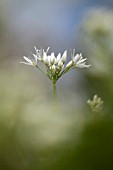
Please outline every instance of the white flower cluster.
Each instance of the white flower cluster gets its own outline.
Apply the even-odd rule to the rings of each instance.
[[[102,108],[103,104],[103,100],[99,97],[96,95],[94,95],[92,100],[89,99],[87,102],[90,107],[92,111],[97,112],[99,112]]]
[[[23,56],[23,57],[26,62],[20,62],[29,65],[31,65],[37,67],[40,71],[48,76],[49,79],[56,82],[60,77],[66,73],[71,69],[76,68],[74,67],[83,68],[87,68],[91,65],[86,65],[86,62],[85,62],[87,58],[83,59],[82,54],[76,54],[75,56],[75,51],[74,49],[71,53],[72,59],[69,63],[67,63],[65,67],[65,65],[67,58],[67,49],[61,56],[61,53],[59,53],[55,58],[55,54],[52,52],[49,56],[48,54],[49,46],[45,52],[42,48],[39,50],[35,47],[34,46],[36,54],[31,54],[33,55],[32,59],[28,57]],[[46,69],[46,73],[41,70],[38,65],[38,61],[45,65]]]

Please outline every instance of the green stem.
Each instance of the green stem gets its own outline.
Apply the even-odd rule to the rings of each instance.
[[[47,76],[40,68],[36,65],[36,69],[37,67],[41,72],[43,74]]]
[[[61,76],[67,73],[71,68],[70,66],[70,68],[66,68],[61,74]]]
[[[58,106],[57,95],[56,82],[53,82],[53,88],[54,100],[55,110],[57,111]]]
[[[71,68],[66,68],[66,69],[62,71],[59,78],[65,74],[69,71],[73,70],[75,68],[73,67],[69,67]]]

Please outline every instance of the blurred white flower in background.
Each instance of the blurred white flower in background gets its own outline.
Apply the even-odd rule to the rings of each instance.
[[[111,64],[113,61],[113,20],[113,11],[106,8],[92,8],[94,9],[90,9],[86,17],[85,17],[84,21],[82,25],[80,34],[82,39],[81,42],[81,44],[85,47],[86,53],[90,61],[90,62],[96,67],[90,70],[92,74],[100,75],[98,74],[104,75],[102,74],[110,75],[108,74],[112,71],[112,67],[113,68]]]
[[[87,17],[86,15],[87,20],[85,20],[84,25],[86,29],[86,31],[88,34],[103,33],[105,35],[107,35],[108,33],[108,35],[112,33],[113,36],[113,11],[106,8],[98,8],[94,9],[96,8],[92,9],[88,12]]]
[[[92,100],[89,99],[87,102],[87,103],[91,109],[92,111],[97,112],[98,112],[102,109],[103,105],[103,100],[99,97],[97,96],[99,95],[94,95]]]

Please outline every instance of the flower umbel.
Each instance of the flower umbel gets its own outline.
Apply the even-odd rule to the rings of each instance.
[[[103,104],[103,100],[101,100],[101,98],[96,95],[95,94],[92,100],[89,99],[87,102],[92,111],[97,112],[99,112],[102,108]]]
[[[75,50],[71,51],[71,55],[72,59],[65,67],[65,65],[67,58],[67,50],[65,50],[63,54],[59,53],[56,57],[53,51],[49,56],[48,53],[50,47],[49,46],[45,52],[44,49],[41,48],[40,50],[35,47],[34,46],[35,52],[35,54],[32,54],[32,58],[26,57],[25,56],[23,57],[26,62],[21,62],[21,63],[37,67],[37,68],[51,80],[54,82],[56,82],[59,78],[70,70],[76,68],[89,68],[90,66],[91,65],[86,65],[86,62],[85,62],[87,58],[84,59],[82,56],[82,54],[76,54],[75,56]],[[42,70],[43,69],[39,67],[39,63],[42,63],[40,64],[44,65],[46,72]]]
[[[35,52],[36,53],[31,55],[33,56],[31,58],[23,56],[23,57],[26,62],[20,62],[27,65],[35,66],[33,67],[35,67],[51,80],[53,84],[54,99],[56,108],[57,108],[57,98],[56,87],[56,83],[60,77],[67,73],[69,71],[75,68],[89,68],[90,65],[86,65],[86,59],[87,58],[83,59],[82,54],[76,54],[75,56],[75,51],[74,49],[71,55],[72,59],[69,63],[65,65],[67,58],[67,50],[65,50],[63,54],[59,53],[56,57],[53,51],[49,56],[48,53],[50,47],[49,46],[45,52],[44,49],[41,48],[40,50],[35,47],[34,46]]]

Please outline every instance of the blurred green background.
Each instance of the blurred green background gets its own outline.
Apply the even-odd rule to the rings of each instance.
[[[48,0],[34,0],[30,1],[24,0],[0,0],[0,169],[3,170],[73,170],[113,170],[113,101],[113,25],[113,1],[109,0],[105,1],[101,0],[60,0],[56,1]],[[59,103],[59,111],[55,113],[53,105],[52,83],[34,68],[18,63],[23,60],[22,55],[29,56],[31,51],[34,52],[33,46],[46,48],[50,45],[52,51],[56,53],[63,52],[66,48],[68,51],[68,60],[70,60],[70,49],[75,48],[77,53],[82,52],[84,57],[88,57],[88,63],[92,65],[89,69],[79,69],[71,71],[59,81],[57,88]],[[86,103],[88,99],[93,97],[94,94],[98,94],[104,101],[104,107],[100,114],[91,112]]]

